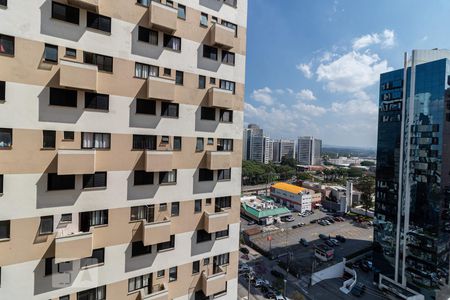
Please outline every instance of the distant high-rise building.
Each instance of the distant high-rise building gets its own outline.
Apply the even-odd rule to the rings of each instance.
[[[272,157],[272,161],[276,163],[282,162],[281,161],[281,157],[280,153],[281,141],[279,140],[273,140],[273,145],[272,149],[273,149]]]
[[[449,281],[450,263],[450,149],[448,145],[450,141],[450,50],[414,50],[410,61],[405,53],[404,68],[380,75],[380,83],[375,205],[374,248],[373,264],[376,270],[375,279],[380,288],[387,288],[404,299],[448,299],[450,295]]]
[[[297,148],[297,160],[300,164],[305,165],[317,165],[321,163],[322,140],[309,136],[298,137]]]
[[[251,139],[251,130],[247,128],[246,127],[243,131],[243,160],[250,160]]]
[[[265,137],[265,141],[264,158],[264,163],[267,164],[273,161],[273,147],[274,141],[268,137]]]
[[[264,163],[264,152],[265,144],[263,130],[258,125],[254,124],[249,124],[248,127],[250,139],[248,149],[247,148],[249,160],[251,160],[259,162]]]
[[[295,141],[293,140],[281,140],[280,143],[280,161],[284,158],[294,158],[295,146]]]

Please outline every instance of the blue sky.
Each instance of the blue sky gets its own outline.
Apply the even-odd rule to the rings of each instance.
[[[302,135],[313,135],[323,139],[324,144],[349,146],[376,147],[378,103],[378,74],[402,67],[403,52],[415,49],[450,48],[450,28],[447,24],[450,1],[444,0],[423,1],[415,0],[248,0],[248,19],[245,124],[253,122],[258,124],[273,138],[295,138]]]

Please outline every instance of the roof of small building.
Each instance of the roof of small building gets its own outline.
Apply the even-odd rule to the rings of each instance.
[[[247,203],[242,203],[242,208],[248,213],[258,218],[258,219],[267,217],[272,216],[277,216],[287,214],[291,214],[290,210],[288,208],[284,207],[279,207],[271,209],[259,210],[253,207],[246,204]]]
[[[298,186],[282,182],[280,182],[273,184],[272,187],[278,189],[286,191],[294,194],[298,194],[304,191],[306,191],[306,189]]]

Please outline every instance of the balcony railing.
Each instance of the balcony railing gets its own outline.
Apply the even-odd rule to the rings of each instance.
[[[214,87],[213,87],[208,90],[208,103],[210,107],[214,107],[230,109],[233,107],[233,103],[237,101],[237,97],[236,96],[232,91],[218,88]]]
[[[211,170],[218,170],[227,169],[231,168],[231,154],[230,152],[222,151],[207,151],[206,154],[206,168],[207,168]]]
[[[164,221],[148,223],[146,221],[142,221],[142,240],[144,245],[147,246],[170,241],[171,231],[171,220],[166,220]]]
[[[176,89],[175,81],[171,79],[150,76],[147,80],[147,98],[163,100],[170,101],[175,101],[175,87]]]
[[[99,4],[100,0],[68,0],[68,4],[71,5],[81,8],[98,12]]]
[[[219,267],[218,272],[214,272],[214,273],[210,275],[205,271],[202,272],[202,289],[204,293],[206,296],[210,296],[221,292],[225,290],[226,290],[226,274],[225,270],[221,267]]]
[[[211,213],[207,212],[204,213],[204,230],[205,230],[209,233],[226,230],[227,229],[229,224],[228,220],[229,214],[227,211],[223,211]]]
[[[87,174],[91,174],[95,173],[95,163],[96,151],[91,149],[75,150],[65,150],[59,149],[57,156],[57,175],[68,175]]]
[[[152,287],[151,290],[147,289],[141,289],[140,292],[140,297],[141,299],[150,300],[167,300],[169,299],[168,294],[168,290],[165,284],[157,284]]]
[[[93,234],[90,232],[85,233],[83,232],[78,232],[65,235],[56,236],[55,241],[55,263],[77,260],[85,257],[89,257],[92,255],[93,245]]]
[[[223,25],[216,22],[212,26],[210,30],[210,34],[211,42],[213,45],[217,45],[217,46],[229,49],[234,47],[235,42],[236,38],[235,34],[235,30],[226,26]]]
[[[60,60],[60,86],[67,87],[77,89],[97,91],[97,79],[98,67],[93,65],[72,61],[64,60]]]
[[[151,1],[149,8],[149,20],[150,26],[160,29],[164,31],[171,32],[175,31],[177,28],[177,18],[178,10],[172,7],[163,4],[156,1]]]
[[[149,150],[145,150],[145,168],[146,172],[167,172],[173,170],[173,151],[165,151]]]

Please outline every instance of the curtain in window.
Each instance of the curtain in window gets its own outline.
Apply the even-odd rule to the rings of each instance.
[[[107,134],[96,133],[94,136],[94,147],[97,148],[109,148],[110,146],[110,136],[111,135]]]
[[[94,133],[83,133],[82,136],[83,134],[82,148],[93,148],[94,144]]]
[[[181,39],[176,38],[172,38],[172,49],[176,50],[180,50],[181,48]]]

